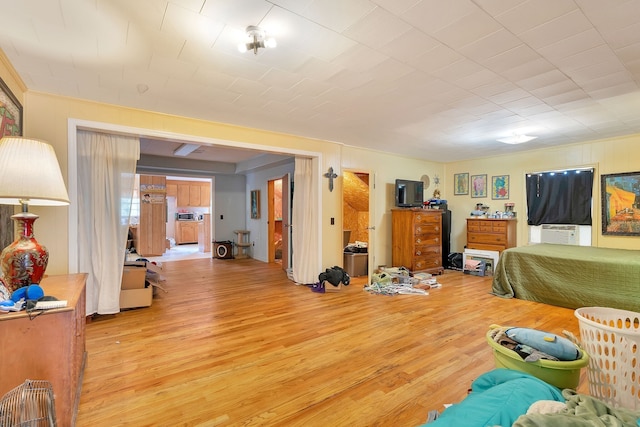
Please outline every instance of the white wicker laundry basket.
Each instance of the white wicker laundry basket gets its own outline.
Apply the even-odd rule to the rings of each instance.
[[[589,391],[591,395],[615,407],[621,407],[634,410],[640,410],[640,313],[604,307],[584,307],[575,310],[575,315],[579,321],[581,346],[590,356],[588,368]]]

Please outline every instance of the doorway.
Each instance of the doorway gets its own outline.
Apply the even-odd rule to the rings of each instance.
[[[268,262],[273,263],[280,263],[285,270],[290,267],[290,223],[290,202],[291,197],[290,190],[290,175],[286,173],[283,177],[276,179],[267,181],[268,213]]]
[[[344,267],[351,277],[369,276],[373,262],[373,241],[374,235],[371,231],[376,228],[372,225],[373,212],[372,201],[372,174],[367,171],[353,171],[345,170],[343,174],[343,255]]]

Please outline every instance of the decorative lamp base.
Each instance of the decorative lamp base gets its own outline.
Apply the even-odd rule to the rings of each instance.
[[[2,281],[7,289],[12,292],[21,287],[33,284],[39,284],[43,277],[48,263],[49,254],[46,248],[38,243],[33,234],[33,223],[40,216],[27,212],[23,212],[10,217],[18,224],[18,236],[11,244],[4,249],[0,255],[0,267],[3,274]]]

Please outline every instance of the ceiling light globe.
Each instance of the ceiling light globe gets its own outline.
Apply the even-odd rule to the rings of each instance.
[[[275,39],[270,37],[264,40],[264,46],[267,48],[275,48],[277,45],[277,43]]]
[[[238,45],[238,50],[240,53],[244,53],[248,51],[247,45],[246,43],[242,43]]]

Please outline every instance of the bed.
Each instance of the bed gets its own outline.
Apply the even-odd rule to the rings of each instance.
[[[503,251],[497,264],[492,285],[492,294],[506,298],[515,298],[540,302],[572,309],[589,306],[602,306],[640,312],[640,251],[630,250],[551,244],[535,244],[527,246],[512,248]]]

